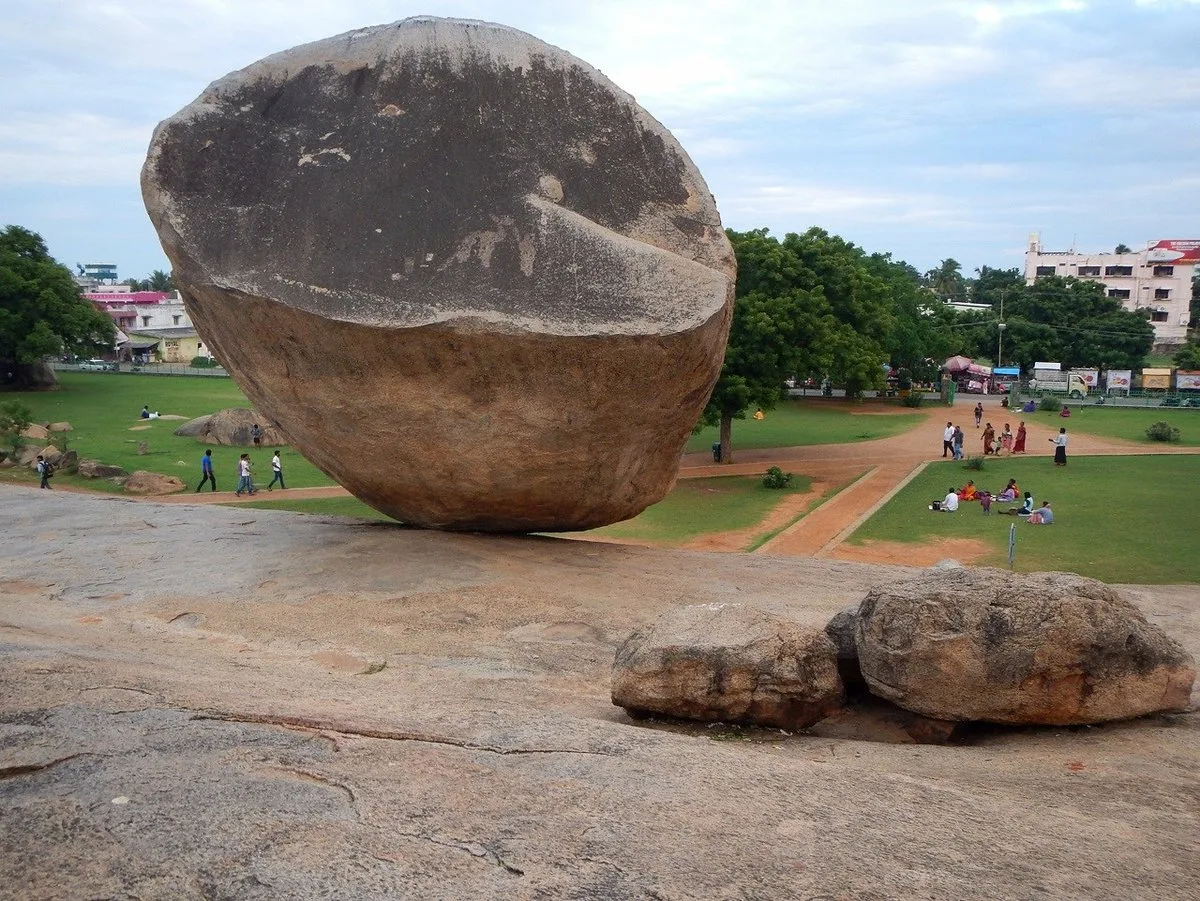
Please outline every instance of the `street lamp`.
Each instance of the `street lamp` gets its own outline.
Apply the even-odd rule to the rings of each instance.
[[[997,354],[995,368],[998,369],[1002,366],[1002,356],[1001,358],[1003,332],[1007,325],[1003,320],[1003,308],[1005,292],[1002,291],[1000,295],[1000,312],[999,316],[1000,320],[998,324],[998,341]]]

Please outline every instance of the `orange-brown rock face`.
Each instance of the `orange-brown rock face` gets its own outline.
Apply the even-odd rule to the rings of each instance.
[[[158,127],[143,174],[143,195],[197,328],[260,411],[283,428],[301,452],[364,501],[398,519],[429,527],[507,531],[582,529],[628,518],[663,497],[672,485],[679,454],[719,372],[732,308],[734,260],[712,199],[698,172],[670,133],[602,75],[576,58],[518,31],[484,23],[423,18],[362,30],[275,55],[213,84],[198,100]]]

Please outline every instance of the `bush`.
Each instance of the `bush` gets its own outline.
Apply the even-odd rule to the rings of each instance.
[[[1154,423],[1146,429],[1146,435],[1148,439],[1156,441],[1169,442],[1174,442],[1179,440],[1181,434],[1179,429],[1171,425],[1165,421],[1159,421]]]
[[[1062,402],[1056,397],[1047,395],[1041,398],[1038,405],[1039,410],[1050,412],[1059,412],[1062,406]]]
[[[922,406],[925,398],[923,393],[919,392],[912,392],[901,399],[904,406],[912,408],[918,408]]]
[[[964,468],[974,471],[983,471],[985,468],[986,458],[983,456],[972,456],[967,458],[964,464]]]
[[[191,368],[211,368],[213,364],[210,358],[203,356],[197,356],[192,359],[190,364]]]
[[[763,486],[769,489],[782,489],[788,487],[793,477],[791,473],[784,473],[778,466],[771,466],[763,476]]]
[[[0,443],[15,456],[21,445],[20,433],[30,426],[33,421],[32,411],[19,402],[14,400],[0,405]]]

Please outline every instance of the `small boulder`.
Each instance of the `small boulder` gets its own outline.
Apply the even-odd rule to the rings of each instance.
[[[184,482],[176,477],[145,471],[134,471],[124,483],[124,489],[127,493],[139,495],[163,495],[178,491],[186,487]]]
[[[612,683],[612,701],[635,715],[657,714],[681,718],[774,727],[792,730],[804,729],[839,709],[843,697],[834,648],[825,633],[752,607],[733,604],[707,604],[685,607],[666,613],[647,630],[633,633],[617,650]]]
[[[911,711],[936,719],[1019,724],[1068,725],[1094,723],[1187,708],[1196,671],[1191,657],[1113,588],[1094,580],[1063,573],[1013,574],[996,568],[932,570],[919,578],[871,591],[861,603],[856,641],[860,667],[871,692]]]
[[[88,479],[97,478],[109,479],[114,478],[123,478],[128,477],[129,473],[119,466],[104,464],[98,461],[87,459],[78,461],[78,475]]]
[[[238,408],[230,408],[191,420],[178,427],[174,432],[175,436],[193,437],[202,443],[211,445],[253,447],[251,432],[252,427],[256,422],[262,430],[261,446],[274,447],[289,445],[289,440],[281,429],[253,410]]]
[[[68,422],[64,421],[50,424],[47,428],[51,432],[68,432],[73,431],[73,426]]]
[[[44,426],[37,424],[31,424],[20,433],[21,437],[29,440],[40,441],[48,440],[50,436],[49,430]]]

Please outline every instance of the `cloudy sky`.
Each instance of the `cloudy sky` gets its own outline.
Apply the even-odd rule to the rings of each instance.
[[[602,70],[675,133],[705,175],[728,227],[768,227],[777,235],[818,225],[873,251],[889,251],[924,271],[953,256],[968,273],[978,266],[1020,266],[1027,234],[1037,230],[1049,249],[1101,250],[1163,238],[1200,238],[1200,0],[610,0],[427,0],[420,4],[378,0],[0,0],[0,224],[20,224],[41,233],[61,262],[115,262],[123,279],[169,268],[142,206],[137,178],[154,125],[194,99],[210,81],[273,52],[356,28],[423,14],[482,19],[512,25],[571,52]]]

